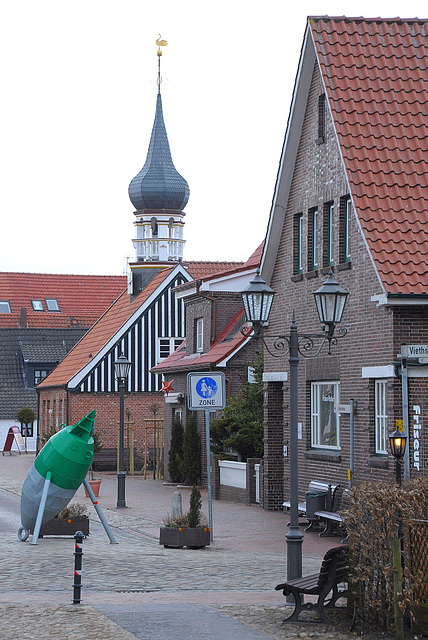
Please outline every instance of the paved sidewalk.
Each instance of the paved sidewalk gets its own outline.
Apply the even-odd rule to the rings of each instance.
[[[283,638],[299,637],[291,629],[286,637],[280,625],[268,634],[231,617],[230,607],[236,604],[242,614],[243,607],[262,609],[272,607],[283,613],[284,597],[273,589],[286,575],[286,547],[285,538],[287,519],[284,514],[265,511],[258,507],[213,501],[213,544],[202,550],[166,549],[158,544],[159,527],[163,518],[171,509],[171,495],[177,488],[143,476],[126,477],[126,509],[116,509],[117,481],[115,474],[103,473],[99,502],[119,544],[110,543],[83,488],[78,490],[74,500],[87,504],[91,510],[91,535],[83,542],[82,605],[71,605],[72,594],[74,541],[69,538],[43,538],[35,545],[19,542],[16,533],[20,524],[19,511],[20,488],[34,459],[32,454],[0,457],[0,552],[3,559],[0,593],[0,618],[2,626],[1,638],[27,640],[56,638],[119,640],[152,639],[167,640],[181,635],[202,640],[229,636],[235,640],[268,640],[279,626]],[[338,538],[320,539],[315,533],[305,534],[303,573],[318,571],[321,559],[327,549],[338,544]],[[188,509],[190,491],[182,487],[183,511]],[[208,512],[206,491],[202,491],[204,513]]]

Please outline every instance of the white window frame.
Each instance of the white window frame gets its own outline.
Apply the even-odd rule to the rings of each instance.
[[[340,450],[340,417],[337,409],[339,404],[339,395],[340,385],[339,381],[320,381],[311,383],[311,447],[319,449]],[[322,426],[321,421],[323,416],[321,410],[322,394],[327,395],[327,386],[332,387],[333,394],[331,402],[332,407],[330,417],[334,417],[336,427],[335,431],[336,437],[336,442],[332,444],[326,444],[327,435],[324,427],[325,437],[321,432]]]
[[[318,232],[318,208],[312,210],[311,214],[312,216],[311,224],[312,228],[312,251],[311,262],[312,270],[316,270],[319,265],[319,256],[318,249],[319,249],[318,245],[319,241]]]
[[[347,198],[345,202],[345,210],[344,214],[345,218],[344,225],[344,257],[345,261],[351,261],[351,229],[352,207],[351,198]]]
[[[203,351],[203,318],[198,318],[196,321],[195,332],[196,330],[196,352],[198,353],[202,353]]]
[[[327,261],[329,266],[334,265],[334,203],[330,203],[328,206],[328,250]]]
[[[7,300],[0,300],[0,313],[11,313],[11,311],[10,302]]]
[[[297,216],[297,273],[300,274],[303,272],[303,212]]]
[[[383,379],[375,380],[375,455],[388,455],[387,444],[388,439],[387,436],[387,419],[388,417],[386,411],[387,404],[386,387],[387,381]]]
[[[176,350],[184,339],[179,337],[158,337],[158,364],[164,360]]]

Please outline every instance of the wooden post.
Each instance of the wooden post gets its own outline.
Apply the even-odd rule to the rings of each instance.
[[[397,538],[392,539],[393,563],[393,573],[394,595],[394,605],[395,627],[395,636],[396,640],[404,640],[404,617],[399,605],[403,586],[402,581],[401,547],[401,540]]]

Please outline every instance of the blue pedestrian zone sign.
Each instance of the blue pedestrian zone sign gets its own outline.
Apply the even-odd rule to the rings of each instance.
[[[212,410],[223,409],[225,405],[225,382],[224,373],[220,372],[207,372],[203,373],[188,373],[188,407],[192,410]]]

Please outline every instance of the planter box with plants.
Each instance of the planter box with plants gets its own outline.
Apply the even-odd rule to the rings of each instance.
[[[89,535],[89,522],[88,511],[85,505],[81,505],[77,503],[71,503],[61,511],[57,516],[42,524],[39,537],[50,535],[57,536],[73,536],[78,531],[82,531],[85,537]]]
[[[199,549],[210,545],[211,531],[207,524],[204,521],[205,519],[201,512],[201,495],[199,490],[193,485],[190,501],[190,507],[188,513],[173,519],[169,516],[164,519],[164,527],[160,527],[160,532],[159,543],[165,547],[170,548],[179,548],[186,547],[194,549]]]

